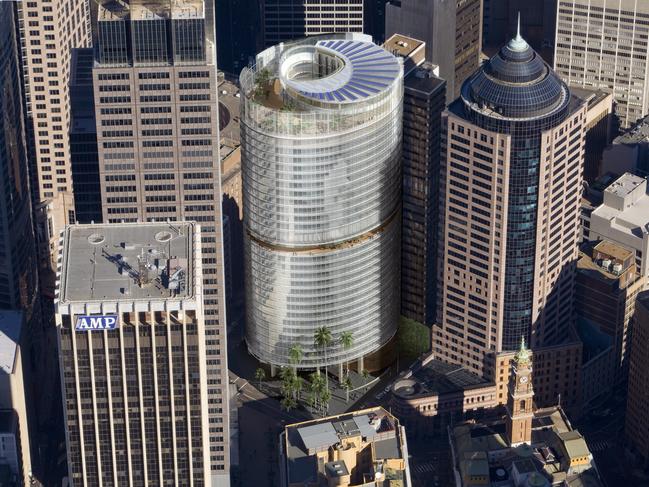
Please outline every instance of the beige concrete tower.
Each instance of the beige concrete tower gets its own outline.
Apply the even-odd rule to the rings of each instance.
[[[336,0],[335,2],[319,0],[262,0],[263,35],[264,45],[268,47],[286,41],[295,40],[303,37],[330,33],[363,32],[363,18],[364,0]]]
[[[76,487],[179,485],[202,487],[218,485],[210,482],[208,402],[207,349],[204,322],[201,233],[198,224],[173,221],[169,223],[86,225],[69,226],[64,232],[56,307],[60,367],[64,401],[68,462],[71,483]]]
[[[57,243],[60,231],[66,223],[74,222],[74,213],[68,132],[70,120],[69,86],[72,48],[92,46],[89,0],[31,0],[17,3],[22,50],[23,76],[25,88],[26,114],[26,127],[31,173],[31,187],[37,224],[40,262],[41,267],[56,268]]]
[[[638,0],[559,0],[558,5],[554,64],[556,71],[572,86],[603,89],[614,94],[616,109],[622,127],[628,127],[649,112],[649,84],[647,77],[649,66],[649,2]]]
[[[212,486],[229,485],[227,365],[219,152],[218,108],[213,13],[203,0],[179,0],[172,3],[161,0],[157,2],[106,3],[98,10],[96,56],[93,74],[103,221],[108,223],[119,222],[182,220],[199,222],[202,228],[204,292],[207,362],[211,460]]]
[[[447,82],[447,104],[459,96],[463,82],[479,68],[482,43],[482,0],[391,0],[386,3],[385,26],[386,39],[395,34],[402,34],[424,41],[426,45],[426,60],[439,66],[439,76]]]
[[[448,108],[444,123],[442,178],[443,209],[440,237],[445,250],[441,258],[437,324],[433,332],[433,353],[443,360],[468,367],[471,371],[489,376],[493,369],[493,353],[515,350],[523,336],[533,348],[559,343],[567,337],[572,319],[574,277],[579,225],[579,196],[581,191],[584,137],[585,103],[571,96],[567,87],[518,34],[464,84],[461,97]]]

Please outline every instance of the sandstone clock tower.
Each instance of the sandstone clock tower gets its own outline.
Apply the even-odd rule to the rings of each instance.
[[[507,413],[508,417],[506,422],[507,430],[507,436],[510,446],[514,447],[523,443],[531,443],[531,434],[533,414],[533,397],[534,395],[532,383],[532,361],[530,351],[526,348],[524,337],[521,341],[521,346],[514,358],[511,370],[508,392]]]

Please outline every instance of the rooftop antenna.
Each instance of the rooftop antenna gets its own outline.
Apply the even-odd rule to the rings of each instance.
[[[517,32],[515,37],[508,42],[508,48],[514,51],[525,51],[529,47],[527,43],[521,35],[521,23],[520,10],[518,13],[517,28]]]

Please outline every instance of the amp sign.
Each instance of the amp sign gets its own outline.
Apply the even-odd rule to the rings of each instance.
[[[117,326],[117,315],[92,315],[90,316],[78,316],[76,323],[75,330],[80,331],[109,330],[114,330]]]

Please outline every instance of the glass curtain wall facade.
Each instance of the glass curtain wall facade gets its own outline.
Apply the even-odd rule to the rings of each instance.
[[[246,273],[247,341],[250,352],[266,364],[289,365],[289,350],[297,343],[305,354],[300,367],[309,368],[359,359],[381,348],[395,335],[399,314],[399,275],[402,105],[403,91],[403,68],[400,60],[371,42],[368,36],[349,34],[272,47],[258,55],[255,67],[242,71],[242,154]],[[314,347],[314,331],[325,325],[333,335],[333,344],[325,350]],[[353,345],[346,350],[337,340],[344,331],[353,333]]]

